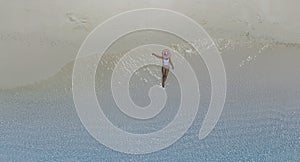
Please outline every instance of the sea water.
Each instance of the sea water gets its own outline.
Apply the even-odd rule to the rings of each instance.
[[[208,75],[204,73],[201,82],[201,101],[196,119],[183,137],[170,146],[159,151],[147,154],[135,155],[127,154],[115,151],[101,144],[90,135],[82,124],[76,112],[71,90],[72,64],[67,66],[56,75],[44,81],[23,87],[0,91],[0,161],[300,161],[300,105],[299,47],[273,47],[255,56],[257,49],[251,48],[240,48],[224,51],[222,55],[226,68],[228,84],[226,102],[221,117],[213,131],[204,139],[199,140],[198,135],[203,119],[206,113],[210,97],[210,85]],[[165,111],[155,122],[145,121],[141,124],[136,120],[124,117],[118,118],[123,114],[118,112],[115,104],[108,104],[114,100],[107,95],[110,91],[107,85],[101,84],[101,77],[96,86],[99,103],[103,104],[104,110],[115,125],[124,130],[135,133],[146,133],[160,129],[172,120],[178,108],[180,93],[176,79],[170,72],[166,91],[170,94]],[[150,66],[136,72],[141,74],[132,77],[130,92],[135,103],[142,106],[149,104],[149,99],[146,92],[150,86],[160,83],[160,67]]]

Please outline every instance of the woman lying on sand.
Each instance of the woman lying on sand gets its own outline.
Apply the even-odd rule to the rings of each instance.
[[[172,68],[173,69],[174,69],[173,62],[172,64],[171,58],[171,54],[169,50],[168,49],[164,49],[162,52],[162,56],[158,55],[154,53],[151,54],[155,56],[158,58],[162,59],[162,85],[163,89],[165,86],[165,82],[167,78],[170,66],[171,64]]]

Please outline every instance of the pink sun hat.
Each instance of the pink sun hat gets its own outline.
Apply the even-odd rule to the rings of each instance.
[[[171,54],[171,53],[168,49],[164,49],[162,52],[162,57],[165,58],[170,58]]]

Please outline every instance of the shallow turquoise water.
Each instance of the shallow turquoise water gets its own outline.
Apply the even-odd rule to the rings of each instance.
[[[99,143],[91,137],[82,125],[76,113],[71,97],[60,97],[48,96],[52,98],[34,97],[19,98],[17,95],[14,99],[8,95],[5,97],[1,97],[1,121],[0,161],[300,161],[300,111],[297,107],[284,111],[265,110],[257,109],[254,103],[251,110],[251,106],[238,108],[246,111],[232,111],[236,109],[227,104],[220,120],[213,132],[206,138],[200,141],[197,137],[203,114],[199,113],[197,119],[187,133],[179,140],[169,147],[157,152],[144,155],[130,155],[114,151]]]
[[[0,90],[0,161],[223,161],[300,161],[300,97],[299,84],[300,76],[296,73],[298,69],[299,49],[294,48],[289,54],[284,50],[271,50],[254,62],[246,64],[240,68],[232,60],[240,61],[236,58],[246,50],[239,51],[235,54],[230,52],[223,54],[227,72],[228,82],[226,103],[221,117],[213,131],[203,140],[198,140],[198,132],[200,128],[208,106],[210,95],[209,77],[199,72],[201,95],[199,110],[195,121],[186,134],[171,146],[157,152],[143,155],[130,155],[114,151],[95,140],[85,129],[76,113],[71,91],[71,67],[67,68],[67,73],[63,72],[58,74],[53,78],[49,78],[46,82],[22,88],[4,91]],[[113,123],[125,130],[134,132],[141,127],[148,132],[158,129],[170,122],[174,113],[168,111],[177,111],[176,106],[171,106],[178,104],[179,95],[177,95],[178,88],[171,87],[167,111],[163,112],[157,122],[138,124],[131,120],[126,118],[127,123],[132,122],[128,125],[124,124],[125,118],[120,118],[121,114],[115,110],[116,106],[112,103],[112,98],[108,91],[109,84],[108,73],[100,73],[105,82],[97,80],[96,90],[100,92],[98,97],[104,98],[104,111],[110,115]],[[149,88],[148,84],[159,84],[160,78],[145,83],[139,82],[140,76],[133,76],[133,82],[132,92],[138,92],[131,96],[136,103],[142,105],[147,104],[148,100],[145,96]],[[168,87],[178,84],[170,73],[168,80]],[[152,72],[160,76],[160,71],[153,66]],[[198,69],[204,69],[200,65]]]

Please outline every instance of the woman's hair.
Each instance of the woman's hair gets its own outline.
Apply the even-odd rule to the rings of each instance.
[[[162,49],[162,56],[165,58],[169,58],[171,54],[171,53],[168,49],[164,49],[163,51]]]

